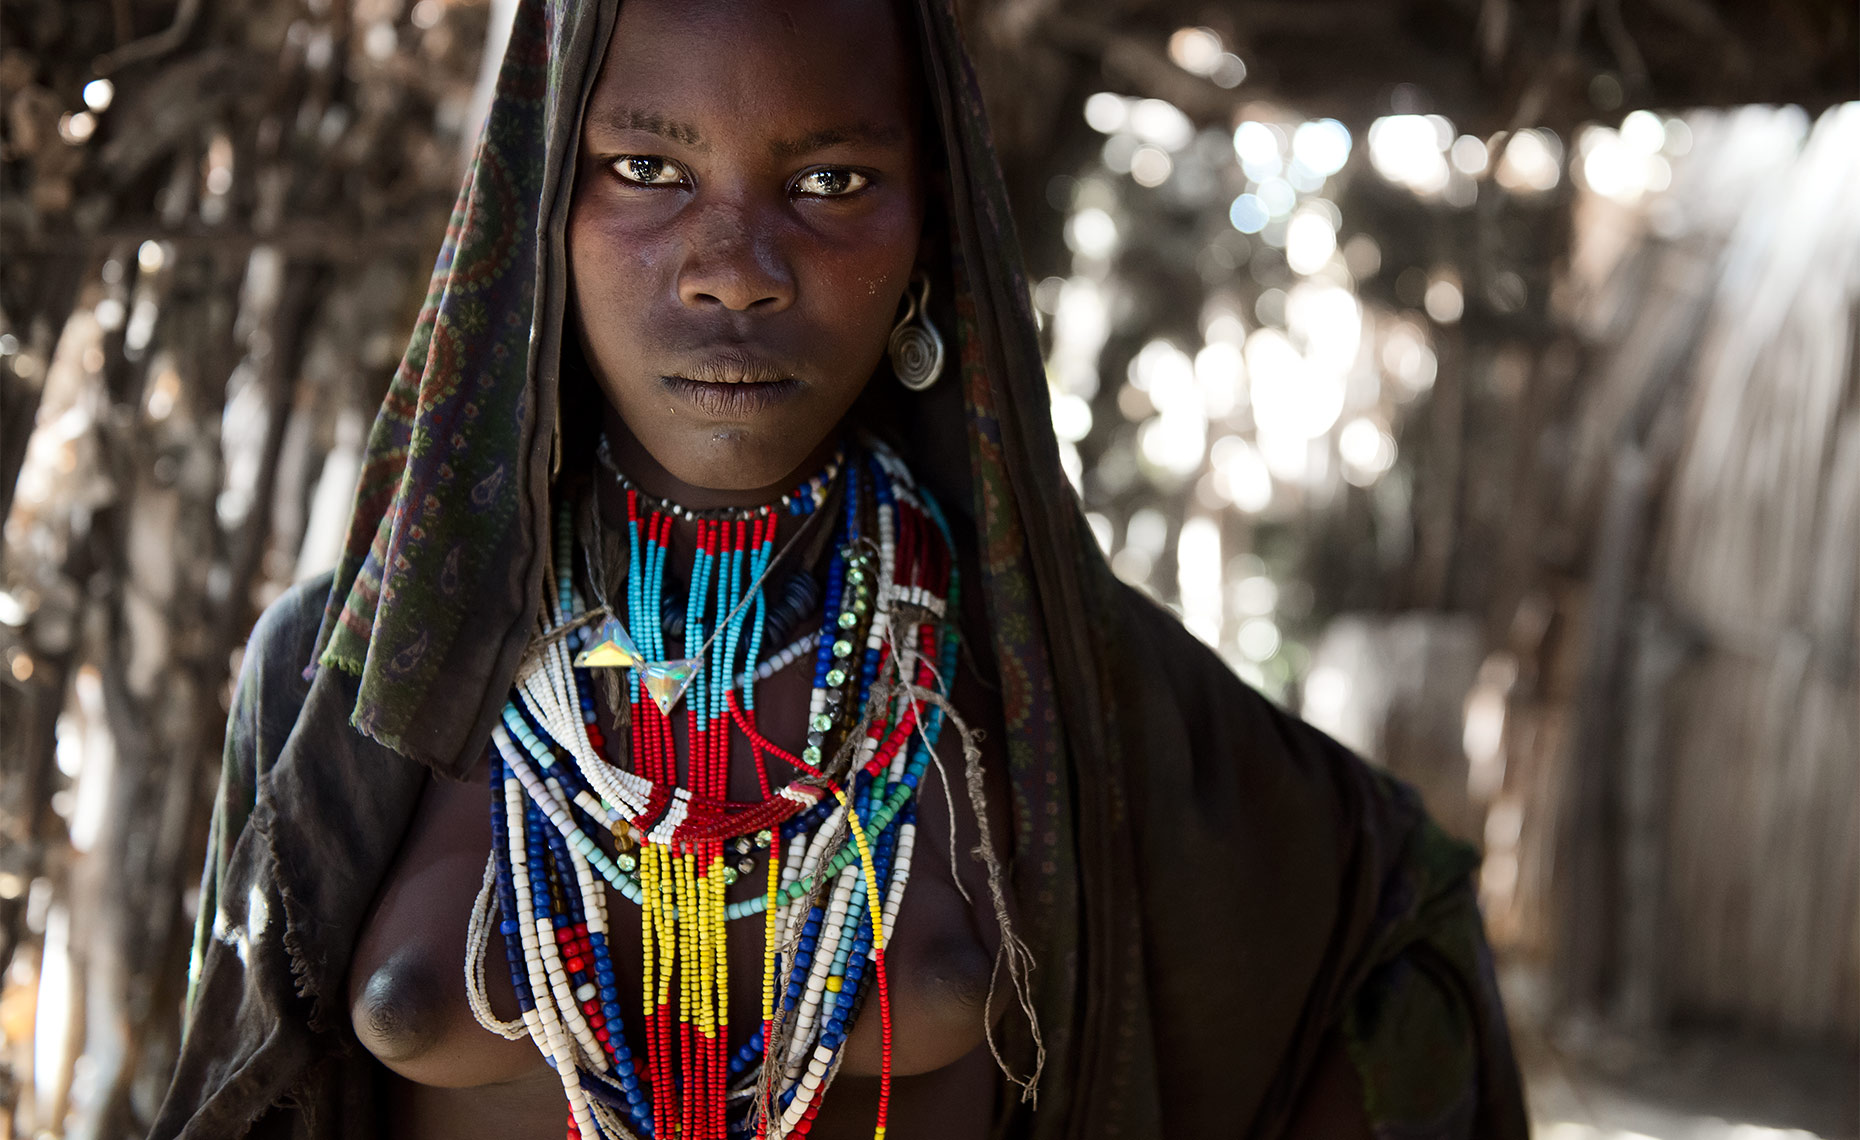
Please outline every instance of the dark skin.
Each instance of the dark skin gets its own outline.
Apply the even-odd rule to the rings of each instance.
[[[908,55],[888,5],[844,0],[792,6],[654,3],[626,5],[583,123],[580,174],[567,231],[580,340],[621,431],[613,440],[619,464],[649,491],[692,507],[766,502],[817,469],[840,423],[879,363],[920,248],[924,199]]]
[[[574,332],[591,375],[564,379],[599,385],[615,461],[646,492],[696,508],[766,503],[815,472],[840,439],[842,422],[879,365],[907,282],[923,255],[924,174],[914,95],[918,72],[890,5],[851,0],[755,4],[732,0],[627,0],[586,109],[567,233]],[[465,1001],[465,925],[490,845],[487,773],[483,765],[464,783],[432,778],[351,960],[352,1019],[359,1039],[379,1059],[389,1127],[397,1137],[561,1137],[567,1108],[558,1079],[529,1040],[506,1041],[477,1025]],[[959,779],[961,756],[949,732],[940,751],[955,783],[953,813],[934,769],[921,790],[918,854],[889,953],[895,1028],[891,1139],[985,1137],[1003,1084],[983,1041],[985,1028],[1004,1011],[983,1008],[999,931],[962,897],[987,898],[980,862],[967,856],[980,834]],[[868,1002],[847,1043],[847,1061],[811,1134],[824,1140],[871,1135],[881,1054],[875,1003]],[[1007,851],[1007,794],[998,701],[990,685],[965,666],[952,692],[957,708],[983,729],[989,829],[998,850]],[[1296,1137],[1367,1137],[1354,1071],[1335,1046],[1321,1059]],[[760,728],[780,746],[799,752],[811,679],[806,666],[787,669],[757,687]],[[613,892],[607,900],[622,987],[639,973],[638,910]],[[760,971],[731,969],[731,1048],[760,1024]],[[508,1020],[517,1013],[500,937],[493,933],[485,970],[493,1013]],[[731,798],[760,798],[746,740],[732,746]],[[732,963],[761,961],[762,924],[742,921],[730,929]],[[599,502],[609,525],[625,525],[621,492],[603,480]],[[674,541],[673,583],[688,574],[690,533]],[[962,622],[966,636],[986,630],[973,589]],[[960,555],[968,582],[980,578],[966,537]],[[753,893],[760,869],[733,888],[732,899]],[[635,1053],[645,1055],[636,1017],[628,1024]]]

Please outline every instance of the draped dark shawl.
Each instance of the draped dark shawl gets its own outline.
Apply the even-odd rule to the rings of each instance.
[[[1341,1034],[1363,1079],[1370,1119],[1384,1136],[1523,1137],[1522,1101],[1468,877],[1474,856],[1428,823],[1413,794],[1250,690],[1169,615],[1112,577],[1061,470],[1018,247],[971,69],[945,1],[913,5],[947,232],[947,262],[932,267],[956,366],[932,392],[907,397],[891,435],[976,546],[1003,709],[1014,825],[1011,870],[1047,1056],[1036,1105],[1002,1091],[1000,1133],[1040,1137],[1280,1135],[1326,1042]],[[197,936],[190,1030],[154,1136],[366,1137],[375,1128],[367,1066],[342,1007],[350,951],[429,772],[461,777],[483,750],[537,614],[560,430],[566,220],[581,109],[613,24],[617,1],[522,0],[476,157],[463,185],[417,328],[371,433],[346,552],[334,575],[288,594],[255,629],[233,712]],[[1004,1020],[1013,1067],[1030,1071],[1033,1046],[1024,1021]]]

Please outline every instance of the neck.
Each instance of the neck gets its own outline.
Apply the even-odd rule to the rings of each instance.
[[[630,430],[623,419],[609,406],[605,409],[604,426],[614,462],[633,484],[649,496],[696,511],[757,507],[780,499],[827,464],[840,440],[840,431],[829,432],[794,470],[770,485],[745,488],[722,488],[699,485],[680,479],[655,458]]]

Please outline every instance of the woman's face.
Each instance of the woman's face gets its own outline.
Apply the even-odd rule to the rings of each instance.
[[[595,378],[622,423],[614,441],[631,473],[650,486],[656,465],[665,493],[703,491],[776,493],[809,474],[883,355],[918,249],[924,215],[910,58],[891,4],[860,0],[625,0],[584,116],[567,246],[578,337]]]

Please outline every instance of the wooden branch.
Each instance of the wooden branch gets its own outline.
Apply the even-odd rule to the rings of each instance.
[[[148,62],[174,51],[184,43],[196,24],[202,8],[202,0],[180,0],[172,24],[162,31],[126,44],[97,58],[94,64],[96,75],[107,76],[131,64]],[[127,21],[118,19],[119,28]]]
[[[31,381],[21,377],[16,370],[19,354],[0,361],[0,522],[8,517],[19,472],[23,463],[43,392],[44,374],[49,365],[59,332],[69,317],[83,275],[90,267],[87,257],[72,250],[29,260],[20,256],[19,247],[10,241],[0,241],[10,255],[0,260],[0,309],[12,324],[24,351],[29,352],[37,373]],[[0,566],[4,566],[4,545],[0,543]]]

